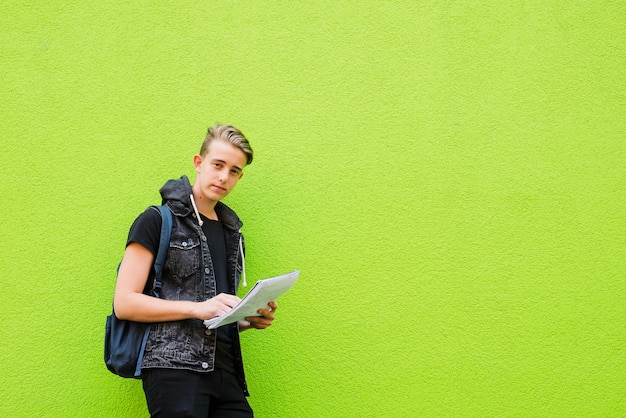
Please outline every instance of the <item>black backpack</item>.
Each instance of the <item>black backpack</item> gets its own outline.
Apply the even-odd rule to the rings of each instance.
[[[106,322],[104,348],[104,359],[108,370],[117,375],[127,378],[140,378],[142,362],[151,324],[117,319],[114,311],[107,317]],[[168,206],[158,206],[162,220],[159,248],[154,263],[155,276],[148,280],[144,293],[156,297],[160,297],[162,271],[169,244],[172,227],[172,214]]]

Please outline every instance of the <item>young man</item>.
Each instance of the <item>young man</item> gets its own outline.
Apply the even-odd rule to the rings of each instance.
[[[114,300],[114,307],[117,318],[152,323],[142,367],[142,381],[149,411],[152,417],[251,417],[253,413],[246,399],[248,393],[245,381],[238,332],[251,328],[264,329],[272,324],[277,306],[275,302],[269,302],[270,309],[260,309],[257,316],[210,331],[203,325],[203,320],[222,315],[232,309],[240,300],[236,295],[241,272],[245,277],[243,237],[239,231],[242,223],[234,212],[221,202],[243,176],[243,168],[252,162],[253,152],[246,138],[237,128],[229,125],[216,125],[210,129],[198,155],[192,159],[197,173],[193,187],[185,176],[167,182],[160,190],[164,203],[173,211],[173,225],[170,243],[163,271],[161,297],[156,298],[143,294],[158,248],[161,225],[160,213],[150,207],[136,219],[130,230],[126,248],[119,271]]]

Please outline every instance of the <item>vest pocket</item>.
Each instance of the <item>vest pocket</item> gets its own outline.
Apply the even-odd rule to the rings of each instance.
[[[182,240],[174,239],[170,241],[169,255],[172,266],[172,271],[175,281],[184,282],[187,277],[195,273],[199,269],[201,253],[200,240],[188,237]]]

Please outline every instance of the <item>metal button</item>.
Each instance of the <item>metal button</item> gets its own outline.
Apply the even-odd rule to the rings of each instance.
[[[207,369],[209,366],[210,365],[206,362],[203,362],[201,365],[203,369]]]
[[[205,333],[207,336],[211,336],[212,334],[212,330],[208,329],[205,331]]]
[[[210,268],[205,268],[205,273],[208,274],[210,273]]]

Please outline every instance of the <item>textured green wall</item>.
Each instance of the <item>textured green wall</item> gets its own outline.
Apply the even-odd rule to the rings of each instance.
[[[234,123],[248,135],[256,151],[255,161],[227,202],[245,219],[250,281],[298,268],[303,272],[297,286],[280,300],[279,318],[271,330],[243,334],[252,403],[259,417],[563,416],[626,416],[626,137],[626,1],[393,2],[335,1],[178,2],[4,1],[0,5],[1,214],[0,269],[0,417],[118,417],[145,416],[141,384],[109,375],[102,362],[103,325],[110,308],[116,269],[130,222],[148,205],[160,202],[157,190],[166,179],[193,173],[192,160],[208,125],[215,121]]]

